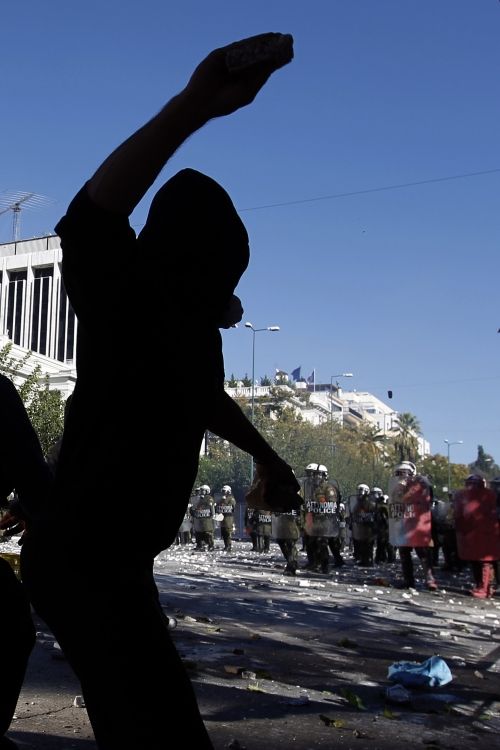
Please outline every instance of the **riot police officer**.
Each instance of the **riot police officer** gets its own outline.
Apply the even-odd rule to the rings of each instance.
[[[207,544],[209,552],[214,550],[214,527],[213,523],[214,515],[214,503],[213,499],[210,495],[210,487],[207,485],[202,485],[199,490],[199,494],[193,498],[191,511],[193,518],[193,525],[196,542],[196,550],[205,550]]]
[[[231,550],[232,544],[232,535],[234,528],[234,514],[236,506],[236,501],[232,494],[232,488],[228,485],[224,485],[219,493],[215,497],[215,514],[219,517],[220,523],[221,535],[224,543],[224,547],[227,552]]]
[[[480,474],[470,474],[465,481],[465,489],[453,493],[453,502],[458,551],[461,559],[470,561],[475,584],[474,588],[469,592],[474,598],[492,598],[494,593],[491,581],[493,561],[500,559],[500,529],[498,515],[497,497],[494,491],[486,488],[486,481]]]
[[[307,468],[311,471],[312,477],[305,478],[304,487],[308,563],[307,568],[313,569],[320,566],[321,572],[327,575],[330,571],[328,538],[339,536],[339,509],[340,493],[337,485],[328,480],[328,469],[322,464],[310,464]]]
[[[395,467],[394,474],[389,483],[389,539],[392,545],[398,546],[402,565],[403,580],[395,584],[395,588],[413,588],[415,585],[413,563],[411,553],[413,548],[423,568],[425,582],[429,590],[437,590],[438,587],[434,578],[432,558],[431,513],[432,489],[426,477],[417,475],[416,467],[411,461],[403,461]]]
[[[300,538],[301,530],[304,524],[304,518],[303,509],[297,511],[293,511],[286,513],[273,513],[272,520],[272,532],[278,544],[287,563],[284,572],[284,576],[296,576],[296,571],[298,567],[298,554],[296,545],[296,541]]]
[[[362,483],[357,486],[356,495],[350,496],[347,502],[348,506],[348,521],[350,533],[350,537],[352,541],[353,556],[356,563],[360,563],[362,558],[360,540],[357,534],[354,534],[354,530],[353,526],[355,519],[356,507],[362,507],[364,500],[368,497],[370,490],[369,485]]]
[[[185,545],[189,543],[191,534],[192,524],[192,517],[191,512],[192,504],[191,501],[188,505],[182,522],[177,533],[176,542],[177,545]]]
[[[252,542],[252,551],[255,552],[260,551],[260,538],[258,532],[258,520],[259,512],[258,510],[247,506],[244,520],[247,530]]]
[[[436,548],[442,547],[445,563],[441,567],[442,571],[462,571],[463,564],[458,555],[453,505],[449,500],[434,500],[432,506],[433,537]],[[437,555],[434,555],[434,561],[437,562]]]
[[[378,496],[382,494],[380,488],[375,488],[379,494],[375,497],[367,485],[361,484],[358,487],[358,494],[351,502],[351,519],[354,541],[357,542],[358,565],[365,567],[368,566],[373,566],[373,559],[374,545],[376,537],[376,520],[377,502]]]
[[[259,510],[257,518],[257,532],[259,539],[261,542],[260,552],[270,552],[270,542],[272,530],[272,515],[271,511]]]
[[[389,528],[388,495],[384,495],[379,488],[374,488],[371,492],[375,495],[380,492],[377,502],[376,515],[377,541],[375,559],[375,563],[379,564],[387,562],[392,563],[395,558],[393,546],[389,543]]]

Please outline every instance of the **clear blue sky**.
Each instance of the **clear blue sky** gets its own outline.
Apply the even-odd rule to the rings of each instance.
[[[195,65],[212,48],[255,33],[271,30],[294,34],[296,57],[291,65],[276,74],[252,106],[226,120],[212,123],[182,148],[165,170],[162,181],[186,165],[205,171],[226,186],[238,209],[242,209],[500,168],[499,123],[500,2],[494,0],[255,0],[251,3],[228,1],[98,0],[27,0],[4,11],[2,42],[2,105],[0,190],[33,191],[60,201],[54,208],[22,216],[22,237],[50,232],[71,198],[111,149],[157,111],[184,84]],[[305,376],[315,368],[319,381],[348,370],[356,376],[345,384],[384,398],[388,389],[394,390],[393,409],[415,413],[434,452],[445,452],[444,438],[465,443],[452,448],[452,460],[471,462],[479,442],[500,461],[499,270],[498,250],[500,177],[498,173],[387,191],[243,212],[253,247],[251,265],[239,287],[247,319],[257,327],[280,325],[281,332],[257,334],[257,375],[302,367]],[[225,334],[226,370],[240,376],[251,370],[251,333],[242,326]],[[0,240],[10,240],[11,219],[0,216]],[[144,221],[149,195],[132,215],[133,225]],[[184,368],[198,366],[195,351],[191,362],[180,362],[172,377],[181,376]]]

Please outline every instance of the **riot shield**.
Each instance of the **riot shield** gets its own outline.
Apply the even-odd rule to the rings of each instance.
[[[389,500],[388,504],[389,518],[389,541],[393,546],[404,547],[427,547],[431,540],[431,508],[430,485],[426,477],[419,476],[411,477],[392,477],[389,481]]]
[[[339,495],[338,488],[328,480],[324,480],[318,487],[312,478],[307,478],[304,483],[304,492],[306,516],[306,522],[305,526],[306,532],[309,536],[318,536],[334,537],[339,534],[339,524],[338,509]]]
[[[300,515],[298,511],[292,511],[289,513],[273,513],[272,518],[272,534],[275,539],[289,539],[298,540],[300,537],[299,521]]]
[[[179,533],[189,532],[191,529],[191,519],[190,508],[189,505],[184,516],[183,520],[179,529]]]
[[[376,538],[376,503],[367,497],[352,496],[350,499],[350,517],[352,528],[353,538],[357,541],[374,541]]]
[[[458,491],[453,494],[453,502],[457,540],[458,554],[461,559],[485,562],[500,560],[500,533],[497,509],[496,496],[493,491],[485,488]]]
[[[192,504],[193,526],[195,532],[200,532],[213,531],[213,508],[210,496],[206,495],[207,496],[196,496],[192,498]]]

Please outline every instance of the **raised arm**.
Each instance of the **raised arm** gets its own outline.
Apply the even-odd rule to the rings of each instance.
[[[224,392],[219,404],[217,411],[213,416],[208,425],[209,430],[253,456],[256,464],[257,474],[262,483],[262,493],[264,501],[271,507],[281,506],[287,509],[298,509],[302,500],[296,495],[300,487],[290,466],[280,458],[245,416],[240,408],[228,394]]]
[[[227,51],[245,44],[250,40],[242,40],[225,47],[215,50],[197,67],[185,89],[171,100],[156,116],[129,138],[106,159],[88,183],[87,190],[92,201],[102,208],[118,214],[129,215],[155,180],[167,162],[184,141],[211,119],[229,114],[251,103],[273,72],[287,63],[274,60],[249,69],[246,73],[234,75],[229,72],[226,63]],[[265,34],[250,39],[259,41],[279,35]]]

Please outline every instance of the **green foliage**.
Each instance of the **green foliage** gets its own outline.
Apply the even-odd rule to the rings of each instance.
[[[247,373],[245,373],[245,376],[241,379],[244,387],[252,387],[253,381],[249,378]]]
[[[421,433],[421,428],[418,419],[410,413],[403,413],[398,416],[393,429],[395,431],[394,444],[394,449],[399,461],[409,460],[415,463],[418,459],[418,437]]]
[[[260,380],[260,385],[263,386],[270,386],[272,385],[272,381],[269,379],[267,375],[264,375]]]
[[[447,493],[443,493],[443,487],[448,487],[448,462],[447,457],[439,454],[428,455],[419,461],[418,466],[419,472],[428,477],[434,490],[435,497],[439,499],[444,499]],[[470,472],[467,466],[460,464],[450,463],[450,489],[456,490],[463,487],[465,479]]]
[[[500,468],[496,463],[493,457],[489,454],[485,453],[483,446],[479,445],[478,448],[478,455],[476,461],[468,465],[469,473],[476,473],[486,478],[487,482],[500,474]]]
[[[232,373],[230,378],[227,382],[226,380],[226,386],[230,388],[234,388],[238,387],[238,381],[235,377],[233,373]]]
[[[11,355],[12,343],[10,342],[0,350],[0,373],[9,378],[15,386],[23,402],[31,422],[39,439],[45,457],[52,447],[62,436],[64,425],[64,402],[59,391],[55,390],[49,390],[49,380],[47,376],[41,380],[41,366],[37,364],[24,380],[19,383],[20,373],[30,359],[32,352],[28,352],[22,359],[18,360]]]

